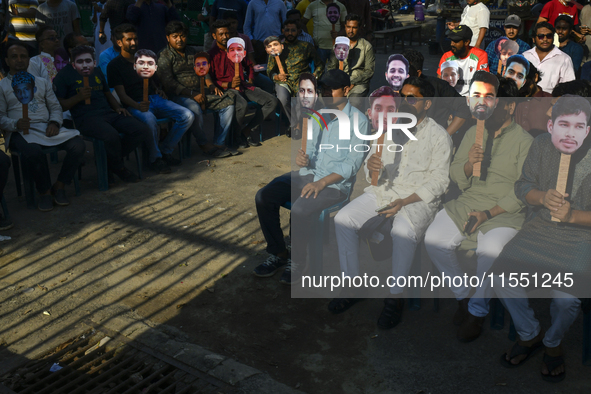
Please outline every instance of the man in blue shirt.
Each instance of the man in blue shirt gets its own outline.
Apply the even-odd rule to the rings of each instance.
[[[356,175],[364,160],[365,152],[349,148],[364,143],[354,132],[354,126],[363,134],[369,134],[369,122],[367,117],[348,102],[347,95],[351,87],[350,78],[344,71],[336,69],[323,74],[320,81],[323,97],[332,110],[339,110],[347,117],[351,119],[349,129],[350,140],[339,140],[339,118],[330,119],[330,115],[325,114],[327,129],[316,124],[307,132],[312,134],[312,140],[308,139],[306,151],[300,149],[296,157],[296,164],[300,167],[299,171],[288,173],[276,178],[258,192],[255,199],[260,226],[267,244],[268,259],[254,269],[254,275],[261,277],[269,277],[282,267],[287,266],[279,282],[291,285],[301,278],[301,269],[304,265],[310,230],[321,211],[345,199],[352,185],[351,179]],[[291,220],[293,224],[294,255],[292,260],[286,246],[280,224],[279,210],[286,202],[291,202]],[[315,85],[315,78],[308,74],[310,80]],[[356,126],[354,119],[358,119]]]
[[[584,51],[583,47],[570,39],[571,32],[573,31],[574,25],[573,19],[568,15],[561,15],[555,19],[555,27],[559,40],[559,49],[571,57],[575,73],[577,73],[581,65],[583,57]]]
[[[217,19],[223,19],[223,13],[227,11],[235,11],[238,16],[238,33],[244,33],[243,28],[247,7],[247,3],[243,0],[215,0],[211,8],[210,21],[209,25],[211,26]],[[208,49],[207,47],[204,49]]]
[[[518,54],[521,54],[530,49],[531,49],[530,45],[525,42],[517,37],[518,36],[521,24],[521,18],[516,15],[509,15],[505,20],[504,24],[505,36],[511,40],[515,41],[519,45],[519,49]],[[490,72],[497,73],[499,58],[495,50],[495,46],[496,40],[487,45],[486,52],[488,56],[488,64]]]
[[[244,25],[244,32],[252,40],[263,41],[270,36],[280,36],[282,24],[286,19],[287,10],[285,4],[280,0],[252,0],[248,5]]]

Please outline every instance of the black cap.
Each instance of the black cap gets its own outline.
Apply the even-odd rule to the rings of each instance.
[[[473,33],[471,29],[468,26],[464,25],[459,25],[459,26],[452,30],[447,32],[447,37],[453,41],[457,42],[458,41],[469,41],[472,39]]]
[[[320,85],[324,85],[332,89],[340,89],[351,85],[350,76],[342,70],[337,69],[333,69],[324,73],[320,79],[319,82]]]

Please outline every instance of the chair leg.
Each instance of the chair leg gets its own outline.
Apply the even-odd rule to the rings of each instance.
[[[411,267],[410,275],[416,277],[421,275],[422,252],[422,248],[423,242],[420,242],[416,247],[414,256],[413,261]],[[420,297],[421,291],[420,287],[409,288],[409,310],[415,311],[420,310],[421,306],[421,301]]]
[[[582,359],[583,365],[591,366],[591,312],[586,312],[583,316],[583,361]]]
[[[501,301],[497,298],[493,298],[490,302],[490,325],[491,329],[496,330],[503,329],[504,325],[504,321],[505,309]]]
[[[14,175],[17,192],[17,196],[20,197],[22,196],[21,180],[19,159],[18,155],[14,154],[11,155],[11,156]]]
[[[4,215],[5,220],[10,218],[10,214],[8,210],[7,204],[4,196],[3,195],[0,201]]]
[[[93,147],[97,169],[98,183],[100,191],[106,191],[109,189],[108,176],[108,169],[106,153],[104,142],[95,138],[93,141]]]

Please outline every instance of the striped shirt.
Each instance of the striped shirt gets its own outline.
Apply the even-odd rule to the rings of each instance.
[[[38,28],[35,22],[35,14],[39,4],[37,0],[9,0],[11,23],[15,30],[16,37],[22,41],[35,41],[35,34]],[[29,17],[22,17],[21,14],[25,14],[30,10],[34,10]],[[16,14],[12,12],[16,8]]]

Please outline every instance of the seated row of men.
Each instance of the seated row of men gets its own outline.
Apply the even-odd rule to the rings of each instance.
[[[495,272],[471,297],[469,284],[451,285],[459,306],[453,318],[461,341],[472,341],[479,336],[494,290],[510,312],[520,339],[501,359],[507,367],[520,365],[543,344],[546,348],[542,373],[545,380],[556,381],[564,379],[564,362],[560,345],[563,336],[578,315],[581,301],[557,286],[552,287],[552,325],[545,334],[528,303],[525,283],[509,288],[498,273],[547,271],[553,276],[566,272],[579,272],[578,284],[568,290],[580,294],[589,278],[591,227],[591,154],[588,136],[591,107],[587,99],[569,95],[559,98],[553,106],[546,133],[535,139],[514,121],[518,90],[514,79],[497,77],[485,71],[476,72],[469,87],[468,105],[473,116],[484,122],[483,143],[476,143],[477,124],[468,130],[452,160],[452,141],[445,129],[427,115],[433,103],[434,87],[422,78],[414,77],[406,79],[399,94],[384,86],[370,95],[369,119],[347,101],[346,95],[351,85],[349,76],[341,70],[330,70],[320,78],[318,90],[325,99],[323,108],[340,111],[350,119],[358,118],[357,127],[351,120],[349,146],[363,143],[362,134],[388,130],[387,113],[411,113],[417,120],[408,130],[394,129],[391,141],[404,148],[395,152],[384,145],[381,153],[374,143],[366,159],[364,150],[333,149],[341,143],[338,117],[328,122],[326,129],[312,123],[311,137],[295,158],[300,170],[283,175],[262,188],[256,195],[256,207],[270,257],[254,269],[255,276],[269,277],[285,266],[280,282],[287,284],[299,283],[307,263],[306,252],[318,216],[322,210],[346,199],[358,171],[363,164],[369,186],[362,195],[345,206],[334,218],[341,272],[347,278],[362,276],[359,259],[359,229],[378,214],[389,220],[389,230],[393,277],[408,277],[417,244],[424,237],[427,253],[439,271],[453,277],[464,276],[455,253],[459,246],[477,251],[477,276]],[[390,287],[390,297],[386,298],[378,322],[379,327],[389,329],[400,323],[404,307],[403,287]],[[343,288],[342,297],[330,301],[328,308],[332,313],[342,313],[361,300],[359,291]],[[561,155],[573,156],[568,192],[557,192],[557,176]],[[280,225],[279,208],[291,201],[291,249],[286,245]],[[461,195],[439,207],[451,179],[462,191]],[[312,75],[302,75],[300,84],[317,85]]]

